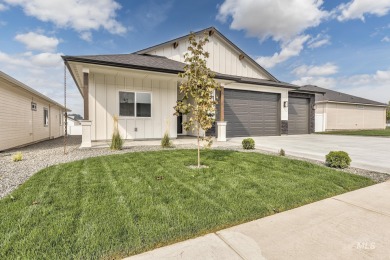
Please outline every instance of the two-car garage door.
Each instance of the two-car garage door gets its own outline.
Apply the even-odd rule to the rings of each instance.
[[[237,90],[229,89],[225,89],[225,119],[228,123],[226,133],[227,137],[252,136],[265,136],[280,135],[280,94],[249,91]]]

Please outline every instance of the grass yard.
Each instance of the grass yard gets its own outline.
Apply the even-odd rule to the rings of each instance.
[[[200,170],[190,170],[187,165],[196,164],[196,150],[166,150],[166,151],[133,153],[94,158],[50,167],[37,173],[9,196],[0,201],[0,259],[94,259],[99,258],[108,259],[124,257],[183,240],[290,209],[335,195],[374,184],[372,180],[319,166],[307,162],[256,153],[249,153],[215,150],[202,151],[203,163],[211,167]]]
[[[343,135],[347,135],[366,136],[375,136],[386,137],[390,137],[390,129],[388,126],[386,129],[378,130],[355,130],[341,131],[337,131],[321,132],[317,134]]]

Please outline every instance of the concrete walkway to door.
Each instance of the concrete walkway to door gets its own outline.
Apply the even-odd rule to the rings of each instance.
[[[390,253],[390,181],[379,184],[330,198],[294,209],[200,237],[127,258],[131,260],[173,259],[311,259],[389,259]]]
[[[277,152],[282,148],[285,150],[286,154],[311,159],[323,161],[325,160],[325,156],[329,151],[340,150],[348,152],[352,160],[351,166],[368,170],[382,172],[390,174],[390,138],[378,137],[350,136],[310,134],[312,135],[301,135],[258,137],[251,137],[255,140],[257,149],[268,150],[268,151]],[[230,138],[227,143],[238,145],[239,143],[240,145],[243,138]]]

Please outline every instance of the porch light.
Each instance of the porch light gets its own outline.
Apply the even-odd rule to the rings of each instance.
[[[285,108],[288,107],[288,101],[284,101],[283,105]]]

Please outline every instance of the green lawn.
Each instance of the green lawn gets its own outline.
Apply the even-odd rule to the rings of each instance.
[[[348,135],[367,136],[373,136],[390,137],[390,129],[388,126],[386,129],[378,130],[355,130],[341,131],[337,131],[321,132],[317,134],[343,135]]]
[[[93,158],[81,161],[50,167],[36,174],[8,197],[0,200],[0,259],[61,259],[118,258],[138,253],[241,223],[259,218],[352,190],[374,184],[370,179],[333,170],[306,162],[261,154],[214,150],[202,151],[204,162],[210,168],[199,170],[190,170],[187,165],[195,164],[196,150],[167,150],[155,152],[132,153]]]

